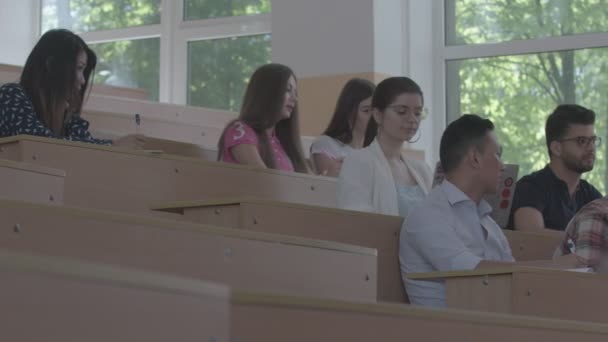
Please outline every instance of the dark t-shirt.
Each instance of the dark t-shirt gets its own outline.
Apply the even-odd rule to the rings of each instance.
[[[571,197],[566,183],[557,177],[548,165],[543,169],[532,173],[521,178],[517,183],[514,196],[508,225],[508,229],[513,229],[514,223],[514,212],[520,208],[527,207],[534,208],[541,212],[544,222],[546,228],[563,231],[577,211],[588,203],[594,200],[602,197],[601,193],[594,187],[584,180],[580,180],[579,184],[573,196]]]

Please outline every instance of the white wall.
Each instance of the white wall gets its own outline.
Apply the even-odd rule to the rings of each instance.
[[[20,1],[10,0],[0,0],[0,47],[0,63],[19,65],[23,65],[29,53],[33,47],[37,39],[38,30],[37,9],[38,0],[24,0]]]
[[[276,0],[272,2],[272,58],[273,62],[283,63],[293,68],[298,77],[312,77],[316,76],[370,72],[374,72],[373,55],[374,51],[373,6],[372,0]]]

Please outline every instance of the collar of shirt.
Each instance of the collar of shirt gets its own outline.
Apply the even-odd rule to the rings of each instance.
[[[548,163],[542,171],[548,179],[549,179],[555,184],[568,194],[568,198],[569,197],[569,193],[568,186],[565,181],[557,177],[553,171],[550,167]],[[576,194],[579,191],[581,186],[580,180],[575,191]]]
[[[453,184],[446,179],[442,182],[440,186],[442,190],[445,194],[451,206],[454,206],[459,203],[466,202],[470,202],[475,205],[474,201],[467,196],[463,191]],[[476,207],[479,217],[482,218],[488,215],[492,212],[492,208],[483,198]]]

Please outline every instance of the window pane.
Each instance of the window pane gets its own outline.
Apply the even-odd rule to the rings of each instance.
[[[188,104],[198,106],[236,111],[240,110],[240,106],[249,77],[260,66],[270,62],[271,35],[257,35],[253,36],[191,42],[188,46]]]
[[[264,13],[269,13],[271,6],[271,0],[234,0],[230,1],[222,0],[184,0],[184,20],[193,20],[215,18],[221,17],[240,16]]]
[[[542,168],[549,161],[544,132],[545,120],[558,104],[567,103],[574,103],[582,105],[595,111],[597,115],[595,127],[596,134],[606,140],[607,135],[608,107],[608,97],[605,92],[608,87],[608,48],[603,48],[529,55],[497,57],[448,62],[447,81],[449,118],[453,119],[462,113],[475,113],[485,115],[494,122],[499,139],[504,148],[503,159],[509,163],[516,163],[520,165],[520,176]],[[583,176],[602,192],[606,192],[605,181],[607,177],[606,160],[608,149],[603,145],[597,150],[595,169]]]
[[[93,44],[89,46],[96,52],[98,59],[94,83],[131,88],[140,88],[145,90],[150,100],[158,100],[159,92],[159,72],[160,38],[149,38],[151,39],[132,40],[128,40],[105,43]]]
[[[446,40],[448,45],[456,45],[492,43],[515,40],[519,40],[597,32],[608,32],[608,2],[604,0],[517,0],[513,1],[497,0],[445,0]]]
[[[156,24],[160,24],[160,4],[161,0],[123,0],[117,1],[95,0],[42,0],[42,33],[53,28],[65,28],[80,32],[113,29]]]

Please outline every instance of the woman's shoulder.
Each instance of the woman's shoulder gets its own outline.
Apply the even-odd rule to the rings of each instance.
[[[17,97],[21,97],[25,98],[27,97],[23,88],[20,84],[16,83],[8,83],[1,86],[0,87],[0,97],[8,96]]]
[[[226,129],[224,132],[224,142],[227,147],[244,143],[247,144],[257,144],[257,135],[251,126],[240,120],[235,120],[227,125]]]
[[[315,139],[311,145],[311,153],[328,153],[335,154],[339,151],[344,150],[347,145],[338,140],[331,137],[327,135],[320,135]]]

